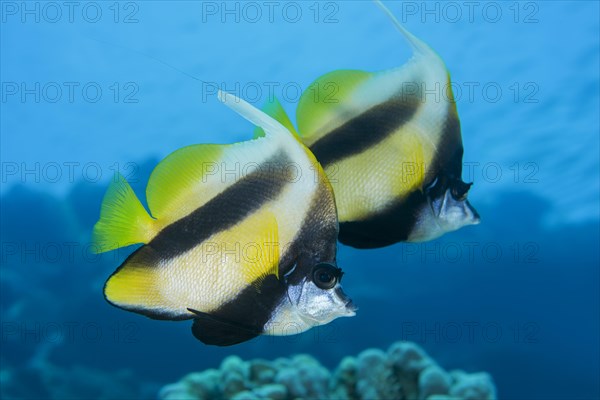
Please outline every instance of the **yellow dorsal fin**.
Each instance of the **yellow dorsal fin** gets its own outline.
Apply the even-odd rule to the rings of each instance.
[[[95,224],[92,235],[92,240],[95,245],[94,251],[100,253],[138,243],[148,243],[157,233],[155,222],[150,216],[141,203],[126,180],[122,175],[117,174],[111,183],[103,199],[99,221]]]
[[[296,130],[288,115],[279,101],[276,97],[273,97],[273,100],[267,103],[262,109],[265,113],[269,115],[279,122],[293,134],[297,136]],[[254,133],[254,138],[262,137],[265,136],[264,131],[261,127],[256,127]]]
[[[352,106],[348,100],[356,89],[360,85],[374,74],[358,70],[336,70],[320,77],[311,84],[303,93],[299,101],[296,114],[299,135],[310,144],[323,135],[341,118],[345,118],[344,110]]]
[[[189,203],[189,196],[202,196],[197,192],[201,189],[202,183],[206,183],[206,176],[219,168],[218,161],[222,156],[228,145],[206,144],[183,147],[171,153],[156,166],[151,175],[147,185],[146,194],[148,205],[153,216],[158,219],[167,219],[171,222],[179,216],[178,212],[187,201]]]

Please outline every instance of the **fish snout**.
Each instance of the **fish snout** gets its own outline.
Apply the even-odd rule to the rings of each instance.
[[[346,295],[341,286],[336,289],[336,294],[342,306],[342,313],[341,311],[342,316],[354,316],[358,308],[350,297]]]
[[[468,200],[465,200],[465,206],[469,219],[470,224],[474,225],[478,225],[481,221],[481,217],[480,215],[476,210],[470,203]]]
[[[347,312],[352,315],[356,315],[355,314],[358,309],[358,308],[354,303],[352,299],[351,299],[345,304],[346,310]]]

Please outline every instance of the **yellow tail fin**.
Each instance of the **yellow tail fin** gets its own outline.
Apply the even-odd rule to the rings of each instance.
[[[150,216],[133,191],[131,187],[123,176],[118,174],[109,187],[103,199],[99,221],[95,224],[92,235],[92,240],[95,245],[94,252],[100,253],[139,243],[148,243],[156,234],[155,220]]]

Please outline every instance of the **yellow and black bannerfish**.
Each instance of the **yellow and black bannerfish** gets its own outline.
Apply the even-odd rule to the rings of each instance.
[[[357,248],[376,248],[402,241],[417,242],[430,240],[467,225],[479,223],[479,215],[466,199],[470,185],[461,180],[463,148],[459,118],[450,83],[450,76],[442,59],[426,44],[407,31],[383,4],[376,1],[411,45],[414,55],[406,64],[398,68],[375,73],[357,70],[336,70],[319,78],[309,86],[300,99],[296,113],[298,136],[311,150],[323,167],[334,189],[340,225],[339,241]],[[265,111],[276,118],[291,131],[297,132],[277,99],[267,106]]]
[[[342,316],[354,316],[355,307],[339,286],[342,272],[336,265],[336,248],[338,225],[332,189],[323,171],[309,150],[275,120],[233,95],[220,93],[220,100],[266,132],[266,137],[228,145],[202,144],[180,148],[160,162],[151,174],[146,191],[149,214],[124,178],[120,177],[109,187],[102,204],[100,219],[94,227],[93,239],[101,252],[133,244],[143,243],[106,282],[104,290],[106,299],[115,306],[156,319],[177,320],[194,319],[193,334],[204,343],[224,346],[243,342],[261,334],[278,335],[295,334]]]

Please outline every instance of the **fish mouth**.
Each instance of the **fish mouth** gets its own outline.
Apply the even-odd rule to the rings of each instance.
[[[358,308],[354,303],[352,299],[350,299],[345,303],[345,307],[347,311],[354,313],[358,310]]]
[[[467,209],[472,213],[471,224],[476,225],[480,224],[481,222],[481,217],[479,213],[476,210],[470,203],[468,200],[465,201]]]

